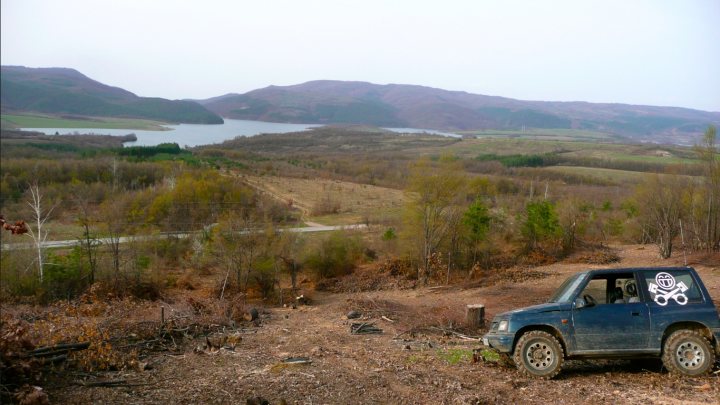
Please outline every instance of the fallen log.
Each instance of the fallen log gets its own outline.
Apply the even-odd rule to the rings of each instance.
[[[123,379],[119,379],[115,380],[95,381],[76,381],[73,383],[86,387],[130,387],[143,386],[152,385],[149,383],[132,383],[127,381]]]
[[[67,354],[64,354],[53,357],[44,357],[40,359],[40,363],[43,365],[47,365],[59,363],[64,361],[68,358]]]
[[[128,385],[126,380],[122,379],[117,380],[97,381],[80,381],[76,383],[86,387],[105,387],[124,386]]]
[[[374,323],[352,323],[350,328],[351,334],[382,334],[383,330],[374,326]]]
[[[77,351],[86,349],[90,346],[90,342],[83,342],[79,343],[67,343],[44,347],[38,348],[29,352],[29,355],[37,357],[41,356],[45,356],[60,352]]]
[[[312,360],[306,357],[289,357],[283,360],[282,359],[282,363],[287,364],[311,364]]]
[[[478,341],[482,341],[482,338],[478,336],[471,336],[460,333],[453,330],[444,328],[436,327],[431,327],[428,329],[436,330],[444,333],[449,335],[453,335],[465,340]]]

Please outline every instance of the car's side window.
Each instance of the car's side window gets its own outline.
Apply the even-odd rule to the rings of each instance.
[[[591,296],[590,297],[595,300],[595,304],[606,304],[607,302],[606,296],[607,286],[607,279],[603,278],[594,278],[590,280],[582,292],[581,297]]]
[[[618,278],[615,282],[616,286],[622,290],[623,296],[623,301],[627,304],[632,304],[636,302],[640,302],[640,294],[638,290],[637,282],[635,281],[635,277],[629,276],[625,278]]]
[[[624,275],[615,279],[615,285],[614,290],[613,303],[635,303],[640,301],[637,284],[633,275]]]
[[[596,305],[607,304],[624,304],[640,302],[636,280],[632,273],[613,273],[611,274],[601,274],[596,276],[588,282],[580,296]]]
[[[653,271],[645,273],[645,282],[650,302],[654,302],[660,306],[673,305],[685,305],[689,303],[702,301],[702,297],[699,290],[690,273],[682,270],[671,270],[669,271]]]

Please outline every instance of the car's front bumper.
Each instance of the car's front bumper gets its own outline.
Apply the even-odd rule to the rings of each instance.
[[[514,338],[514,333],[508,333],[492,332],[483,336],[483,343],[488,346],[495,349],[500,352],[505,353],[509,353],[512,351],[512,347]]]
[[[720,328],[714,328],[713,331],[715,342],[715,350],[718,355],[720,355]]]

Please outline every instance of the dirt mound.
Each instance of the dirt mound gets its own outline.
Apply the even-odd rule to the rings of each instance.
[[[317,291],[324,291],[336,293],[350,293],[389,290],[399,290],[413,288],[416,286],[416,280],[410,280],[404,273],[406,272],[399,265],[382,263],[363,266],[348,275],[319,281],[316,285]]]
[[[608,248],[582,252],[580,252],[569,257],[565,262],[577,264],[609,264],[619,262],[620,258],[616,251]]]

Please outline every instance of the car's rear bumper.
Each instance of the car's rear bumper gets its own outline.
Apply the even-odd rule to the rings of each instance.
[[[495,349],[500,352],[505,353],[509,353],[512,351],[512,347],[514,338],[514,333],[489,333],[483,336],[483,342],[490,347]]]
[[[714,328],[713,331],[715,343],[715,350],[718,355],[720,355],[720,328]]]

